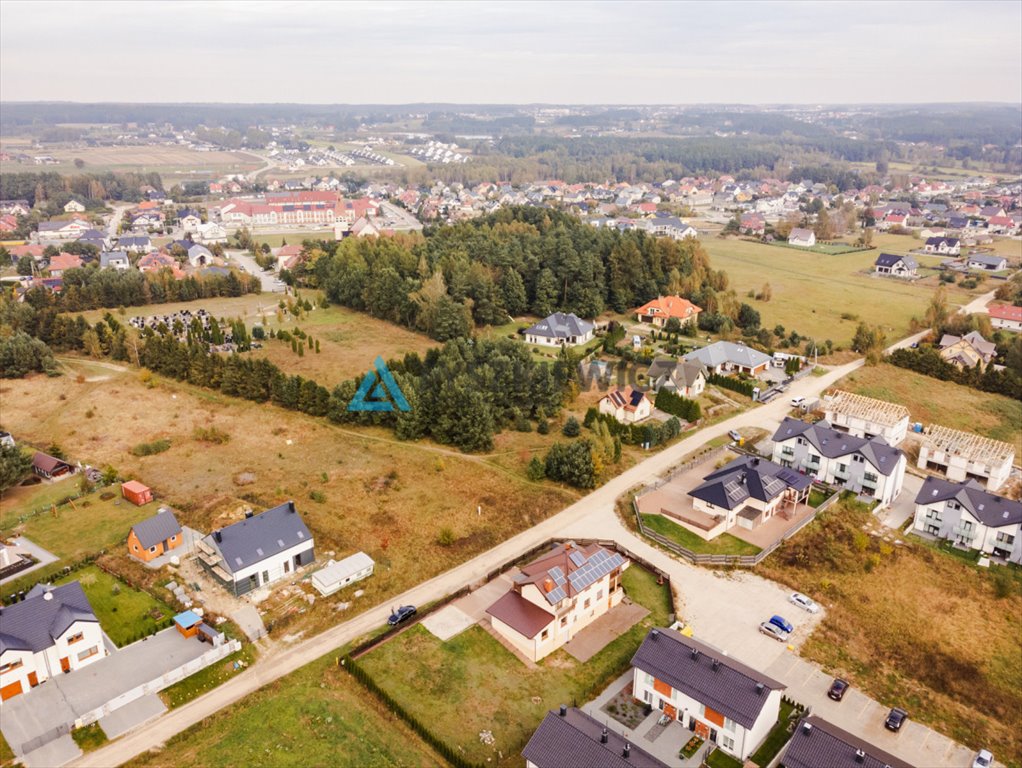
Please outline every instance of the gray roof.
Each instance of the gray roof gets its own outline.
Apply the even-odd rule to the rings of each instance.
[[[764,353],[741,344],[725,341],[719,341],[686,354],[684,359],[690,361],[697,361],[708,368],[715,368],[726,362],[730,362],[745,367],[754,368],[769,362],[771,358]]]
[[[731,510],[740,507],[750,498],[769,503],[791,487],[800,492],[811,486],[812,478],[770,461],[756,457],[743,455],[730,462],[722,468],[706,476],[703,483],[690,491],[689,495],[719,507]]]
[[[647,372],[647,376],[650,381],[659,381],[667,377],[674,382],[676,386],[692,387],[701,373],[705,376],[705,366],[697,360],[683,360],[679,362],[666,358],[654,360]]]
[[[108,267],[111,261],[122,261],[130,263],[130,260],[126,251],[120,250],[115,251],[106,251],[100,253],[100,267]]]
[[[608,728],[608,740],[606,744],[601,743],[601,734],[604,729],[603,724],[576,708],[569,708],[564,717],[553,711],[548,713],[523,750],[522,755],[525,759],[540,768],[666,768],[667,764],[631,743],[628,758],[623,756],[626,739]]]
[[[939,349],[944,349],[953,345],[964,339],[968,343],[987,360],[992,359],[996,354],[996,344],[985,340],[978,331],[972,331],[963,337],[950,334],[944,334],[938,343]]]
[[[129,247],[146,246],[150,244],[150,238],[147,236],[120,236],[117,240],[119,246],[124,247]]]
[[[632,666],[638,668],[747,728],[752,728],[763,709],[769,690],[783,690],[785,685],[725,655],[711,646],[668,629],[652,629],[632,659]],[[764,691],[757,693],[757,684],[763,684]]]
[[[594,330],[594,325],[577,317],[574,313],[556,312],[527,329],[525,333],[531,335],[562,339],[574,336],[582,336]]]
[[[181,527],[171,510],[162,510],[155,515],[134,525],[133,529],[141,545],[146,549],[164,541],[181,532]]]
[[[971,479],[964,483],[957,483],[928,475],[914,501],[921,506],[954,499],[975,518],[984,525],[990,527],[1000,527],[1022,523],[1022,502],[1004,498],[988,492],[976,481]]]
[[[216,540],[216,531],[202,540],[220,553],[225,567],[233,573],[304,542],[312,543],[312,535],[298,514],[292,500],[261,513],[245,519],[219,530],[220,541]]]
[[[781,759],[781,764],[786,768],[868,768],[912,768],[908,763],[837,727],[814,715],[801,719]],[[861,763],[857,756],[857,751],[863,752]]]
[[[999,267],[1007,261],[1003,256],[977,254],[968,256],[968,263],[974,263],[981,264],[987,267]]]
[[[888,267],[892,267],[899,262],[904,263],[905,267],[909,269],[916,269],[918,266],[917,262],[911,257],[885,253],[881,253],[877,258],[875,262],[875,266]]]
[[[859,453],[882,474],[889,475],[894,471],[903,452],[889,445],[879,436],[870,439],[860,438],[832,429],[827,421],[821,421],[813,424],[786,417],[772,438],[775,443],[782,443],[799,436],[803,437],[823,455],[828,458],[836,458]]]
[[[40,222],[38,226],[38,231],[58,231],[75,222],[71,221],[48,221],[46,222]]]
[[[0,609],[0,654],[9,649],[39,651],[48,648],[76,621],[98,622],[79,581],[74,581],[58,587],[36,585],[22,601]],[[44,599],[46,592],[51,593],[52,599]]]

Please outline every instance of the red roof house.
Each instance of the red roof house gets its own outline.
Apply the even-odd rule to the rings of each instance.
[[[698,314],[703,310],[684,298],[676,296],[661,296],[656,299],[652,300],[635,311],[638,322],[649,323],[657,327],[664,327],[670,318],[677,318],[683,326],[689,322],[696,322]]]

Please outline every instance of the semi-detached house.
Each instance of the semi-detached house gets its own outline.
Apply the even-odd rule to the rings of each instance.
[[[953,542],[958,547],[974,550],[1015,563],[1022,563],[1022,502],[1005,498],[986,491],[980,483],[971,479],[964,483],[956,483],[932,476],[927,478],[916,497],[913,527],[916,531]]]
[[[762,743],[777,719],[784,684],[740,663],[711,646],[668,629],[651,629],[633,658],[633,697],[656,708],[742,762]]]

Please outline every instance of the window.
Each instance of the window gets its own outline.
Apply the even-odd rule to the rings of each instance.
[[[729,718],[725,718],[724,723],[724,730],[730,732],[734,732],[736,728],[736,722]]]
[[[591,601],[590,599],[586,599],[583,606],[584,610],[590,609]]]
[[[567,616],[560,618],[560,627],[564,628],[565,627],[567,626]]]
[[[268,571],[263,571],[262,576],[262,582],[265,584],[269,582],[269,576]]]
[[[78,632],[68,638],[67,643],[69,645],[78,642],[82,640],[84,636],[82,632]]]
[[[284,573],[286,574],[290,572],[290,565],[289,561],[285,561],[284,564]]]
[[[603,591],[602,589],[597,592],[596,600],[602,600],[603,596]]]
[[[818,464],[820,461],[820,457],[814,454],[810,453],[808,455],[808,463]]]
[[[651,704],[653,697],[652,693],[648,690],[643,691],[643,699],[645,703]]]
[[[731,737],[726,735],[722,735],[720,742],[721,747],[726,750],[730,752],[734,752],[735,744],[735,740]]]
[[[545,641],[548,639],[549,635],[549,630],[545,628],[542,632],[541,637],[541,641]]]
[[[847,472],[848,466],[847,464],[838,464],[837,470],[840,472]]]
[[[863,478],[865,482],[876,483],[878,479],[878,475],[870,472],[865,472]]]
[[[3,674],[15,669],[17,669],[23,666],[23,661],[19,659],[12,662],[0,665],[0,674]]]
[[[99,653],[98,646],[94,646],[78,654],[77,658],[79,662],[83,661]]]
[[[155,553],[157,548],[155,545],[153,545],[147,550],[151,553]]]
[[[654,683],[654,679],[653,675],[644,672],[645,684],[648,686],[652,686]]]
[[[856,454],[852,456],[852,461],[856,463],[865,463],[865,459],[862,455]]]
[[[1014,544],[1015,536],[1011,534],[1001,532],[997,534],[996,539],[997,542],[1010,546]]]

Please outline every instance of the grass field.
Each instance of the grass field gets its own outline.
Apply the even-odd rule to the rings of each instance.
[[[445,765],[401,720],[374,701],[348,673],[337,667],[333,654],[263,688],[170,739],[163,749],[144,754],[126,764],[135,768],[158,768],[185,764],[199,768],[247,768],[253,765],[270,765],[286,768],[329,765],[422,768]]]
[[[248,294],[240,297],[215,297],[185,302],[177,302],[125,308],[122,316],[120,309],[98,309],[80,313],[91,325],[100,320],[109,312],[124,322],[126,319],[138,316],[145,317],[171,314],[186,309],[192,310],[205,309],[218,318],[240,318],[252,321],[260,317],[274,314],[282,297],[278,294]],[[318,298],[310,291],[307,296],[312,303]]]
[[[734,288],[742,301],[746,301],[761,313],[763,327],[772,328],[778,324],[819,340],[830,339],[837,345],[848,345],[860,320],[884,326],[890,339],[907,336],[910,318],[923,315],[937,284],[933,277],[912,284],[868,275],[879,252],[875,250],[837,256],[810,253],[741,240],[710,238],[702,241],[714,268],[726,271]],[[956,287],[948,292],[951,304],[964,304],[974,295],[990,289],[981,287],[972,293]],[[773,298],[768,302],[746,299],[748,290],[758,291],[764,283],[770,283]]]
[[[207,667],[161,691],[159,695],[169,709],[176,708],[224,683],[229,679],[241,673],[255,661],[256,655],[255,647],[250,643],[244,643],[241,649],[213,665]],[[235,663],[242,665],[236,669]]]
[[[359,661],[376,682],[409,711],[420,715],[432,730],[450,745],[463,750],[466,758],[483,764],[519,765],[521,749],[547,712],[562,703],[582,702],[595,696],[624,669],[650,627],[664,625],[671,610],[669,588],[656,586],[656,577],[634,565],[621,576],[629,598],[649,608],[652,613],[627,632],[617,638],[586,663],[581,665],[561,649],[540,662],[537,668],[529,669],[478,625],[443,643],[419,624],[377,648]],[[490,729],[497,741],[491,747],[479,741],[479,732]]]
[[[279,248],[285,243],[292,245],[300,245],[305,239],[318,240],[334,240],[334,233],[332,228],[311,230],[299,230],[280,233],[252,234],[252,240],[261,244],[266,243],[272,248]]]
[[[4,405],[4,427],[26,441],[44,445],[58,439],[68,455],[99,466],[112,465],[124,475],[137,476],[178,511],[179,521],[204,532],[241,518],[246,506],[259,511],[292,498],[316,537],[319,558],[342,557],[362,549],[378,563],[358,605],[373,605],[459,563],[560,510],[578,495],[547,484],[532,484],[521,475],[432,444],[399,442],[384,428],[341,429],[323,420],[157,378],[147,387],[136,372],[111,366],[100,376],[77,378],[74,366],[67,376],[4,380],[0,392]],[[268,618],[281,627],[321,628],[337,620],[331,605],[341,598],[319,599],[312,610],[270,600]],[[163,438],[171,439],[171,449],[156,455],[138,458],[129,453],[132,445]],[[39,542],[69,551],[88,547],[47,520],[55,536]],[[194,428],[213,426],[231,436],[224,445],[210,445],[193,439]],[[97,536],[97,541],[126,534],[130,520],[101,535],[83,529],[82,536]],[[439,533],[448,528],[454,533],[453,543]]]
[[[128,146],[86,147],[37,151],[25,150],[30,154],[44,154],[54,157],[60,163],[46,166],[26,165],[10,162],[0,163],[0,172],[9,173],[45,171],[72,174],[91,172],[124,171],[157,172],[171,176],[179,172],[183,174],[218,174],[247,172],[260,167],[263,163],[258,157],[242,151],[228,151],[198,152],[182,146],[161,146]],[[78,170],[73,163],[76,158],[85,161],[84,167]]]
[[[901,235],[877,232],[872,239],[877,251],[904,255],[923,247],[925,240],[908,235]],[[1014,240],[1007,238],[995,238],[992,244],[980,247],[1014,260],[1016,266],[1022,265],[1022,240]],[[913,256],[922,267],[939,267],[940,263],[952,257],[936,254],[922,254],[912,253]]]
[[[146,592],[131,587],[95,566],[87,566],[59,580],[61,584],[73,581],[79,581],[104,631],[117,646],[122,647],[140,638],[141,634],[152,634],[157,628],[157,623],[172,616],[175,612],[169,605],[157,600]]]
[[[1000,760],[1014,766],[1022,765],[1022,666],[1019,662],[1019,639],[1022,635],[1022,582],[999,567],[982,569],[910,540],[899,546],[867,532],[879,527],[864,506],[842,501],[819,517],[758,567],[760,574],[807,593],[828,609],[823,621],[802,648],[802,655],[823,665],[831,673],[842,676],[886,706],[904,706],[913,718],[971,747],[991,749]]]
[[[642,519],[645,526],[655,532],[694,552],[708,554],[757,555],[762,549],[726,533],[719,535],[711,541],[707,541],[664,516],[660,514],[643,514]]]
[[[932,423],[977,433],[988,437],[1013,443],[1021,452],[1019,428],[1022,423],[1022,404],[1010,398],[943,381],[888,364],[861,368],[837,383],[835,387],[860,394],[901,404],[908,408],[913,422]]]

